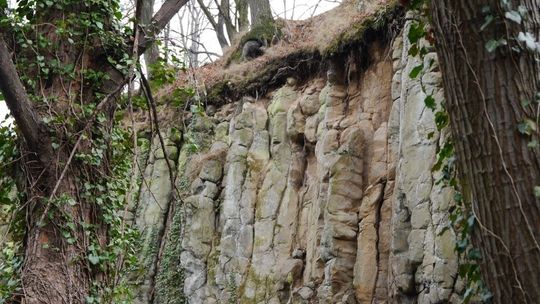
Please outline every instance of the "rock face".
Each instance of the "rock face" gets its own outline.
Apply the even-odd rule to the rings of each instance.
[[[432,111],[425,107],[420,81],[409,79],[409,71],[420,63],[407,57],[406,28],[392,44],[382,40],[362,49],[353,49],[331,61],[324,76],[316,75],[306,80],[289,79],[286,84],[258,99],[247,96],[217,109],[213,116],[196,116],[184,131],[182,143],[169,136],[170,149],[164,154],[155,143],[150,154],[134,219],[142,232],[144,245],[141,249],[141,259],[145,264],[137,303],[458,303],[463,286],[457,279],[458,259],[454,251],[455,237],[451,230],[442,230],[449,224],[448,210],[452,203],[452,192],[435,183],[439,177],[431,171],[440,142],[446,136],[437,132]],[[442,100],[439,72],[435,63],[422,79],[423,86]],[[165,157],[169,157],[178,172],[177,191],[170,186]],[[426,56],[426,62],[436,57],[434,53]]]

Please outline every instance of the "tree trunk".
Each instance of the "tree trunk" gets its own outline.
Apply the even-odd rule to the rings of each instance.
[[[27,235],[25,250],[25,258],[22,276],[22,280],[25,293],[23,302],[27,304],[80,303],[85,303],[85,298],[90,294],[90,285],[99,275],[91,270],[85,258],[81,260],[81,252],[85,252],[85,248],[82,248],[83,240],[86,240],[82,231],[77,229],[74,237],[82,243],[69,244],[59,231],[58,227],[64,227],[65,222],[58,219],[54,222],[47,220],[42,221],[42,213],[48,204],[41,201],[31,204],[30,208],[34,209],[28,223],[30,228]],[[77,202],[78,206],[65,205],[62,209],[62,214],[71,216],[81,222],[91,219],[90,208],[87,202]],[[76,193],[75,176],[71,171],[59,184],[59,194],[75,197]],[[101,239],[106,240],[105,235],[100,235]]]
[[[251,19],[251,23],[252,27],[260,25],[264,25],[264,24],[272,21],[273,19],[270,5],[268,0],[248,0],[250,11]]]
[[[86,41],[88,31],[82,31],[78,28],[72,31],[77,43],[68,39],[56,30],[58,24],[66,25],[66,15],[76,24],[70,12],[92,14],[103,17],[92,30],[112,28],[108,10],[81,2],[66,3],[61,10],[51,6],[35,11],[29,7],[32,28],[28,30],[28,38],[43,37],[50,43],[50,47],[39,49],[37,54],[43,64],[56,60],[59,67],[73,67],[68,78],[64,73],[50,70],[46,72],[31,65],[20,64],[17,72],[11,56],[16,53],[16,58],[36,60],[36,49],[22,48],[16,45],[14,50],[9,50],[3,38],[15,33],[0,33],[0,89],[18,128],[26,186],[26,203],[20,208],[25,210],[26,227],[24,264],[22,268],[22,293],[17,301],[27,304],[41,304],[86,303],[93,288],[105,290],[116,283],[115,270],[117,260],[101,263],[101,258],[107,259],[111,256],[90,257],[91,247],[106,248],[115,231],[108,231],[110,224],[105,216],[106,212],[115,213],[118,206],[105,206],[92,193],[104,193],[115,184],[106,179],[113,176],[110,162],[114,154],[109,146],[116,105],[112,101],[117,97],[127,80],[117,69],[109,64],[98,39]],[[148,35],[139,31],[138,39],[133,40],[140,53],[149,47],[154,39],[187,0],[167,0],[153,18],[152,27]],[[76,158],[90,152],[100,144],[103,148],[99,163],[88,164]],[[107,75],[100,80],[90,81],[83,77],[90,71],[95,75]],[[45,117],[48,121],[72,119],[74,114],[78,119],[68,123],[43,123]],[[34,80],[33,85],[24,86],[19,75]],[[131,49],[118,50],[122,54],[132,54]],[[91,114],[80,109],[91,105]],[[109,34],[119,34],[114,30],[109,30]],[[27,95],[33,95],[35,102]]]
[[[153,0],[142,0],[141,2],[142,6],[140,12],[140,19],[139,24],[143,27],[148,27],[152,19],[155,1]],[[159,57],[159,49],[157,45],[153,44],[145,51],[144,56],[147,73],[150,78],[151,74],[152,66],[155,64]]]
[[[189,63],[188,61],[189,66],[194,68],[199,66],[199,48],[201,43],[200,34],[201,36],[200,27],[201,29],[200,23],[202,19],[200,18],[201,10],[196,10],[194,1],[191,3],[192,7],[192,12],[190,20],[191,24],[190,28],[192,33],[190,34],[191,38],[191,44],[189,48]]]
[[[481,266],[483,277],[494,297],[494,303],[536,303],[540,297],[540,248],[538,244],[540,237],[540,200],[534,196],[534,187],[540,185],[540,152],[538,147],[530,148],[528,144],[532,138],[518,132],[518,125],[526,119],[537,120],[535,97],[540,90],[540,62],[536,60],[534,52],[516,42],[519,32],[531,32],[537,40],[540,35],[540,2],[536,0],[509,1],[516,12],[519,5],[526,7],[528,12],[521,25],[504,18],[507,9],[499,6],[502,1],[488,0],[432,0],[431,5],[432,19],[445,89],[446,108],[449,112],[458,160],[458,168],[466,199],[471,201],[479,224],[473,232],[473,244],[481,250],[483,258]],[[491,52],[486,49],[488,42],[503,38],[507,41],[508,45],[502,45]],[[486,6],[496,19],[483,30]],[[519,53],[511,48],[520,48]],[[529,106],[522,101],[530,101]]]
[[[237,0],[235,1],[236,5],[236,8],[238,16],[237,18],[238,20],[238,25],[239,31],[243,31],[247,30],[249,26],[248,13],[248,5],[247,0]]]
[[[40,118],[34,111],[12,62],[10,54],[4,40],[0,34],[0,88],[4,94],[9,107],[25,140],[22,151],[26,165],[26,177],[34,186],[28,187],[27,224],[28,230],[26,234],[25,253],[25,260],[21,277],[25,294],[24,298],[27,304],[40,303],[82,303],[89,287],[89,272],[79,263],[71,263],[73,258],[77,256],[77,248],[68,245],[55,228],[60,222],[53,223],[42,215],[47,213],[50,209],[43,198],[51,195],[53,188],[60,194],[69,192],[71,178],[67,177],[56,183],[55,174],[60,167],[51,147],[51,142],[46,128]],[[75,208],[67,208],[63,206],[59,206],[65,214],[78,215],[73,212]]]
[[[216,34],[222,50],[224,50],[224,48],[229,46],[229,44],[225,34],[225,28],[224,30],[225,22],[225,18],[222,13],[218,13],[218,19],[215,30],[216,30]]]
[[[229,0],[221,0],[219,7],[219,10],[218,23],[220,22],[224,23],[225,27],[227,31],[227,35],[228,35],[231,42],[233,38],[234,38],[237,32],[233,19],[231,19],[231,9]]]

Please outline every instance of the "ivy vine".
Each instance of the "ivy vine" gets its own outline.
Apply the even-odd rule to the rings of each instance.
[[[476,226],[476,219],[470,203],[463,199],[457,174],[456,163],[456,157],[452,140],[448,137],[439,149],[436,163],[432,166],[432,171],[441,173],[441,177],[435,184],[451,187],[454,193],[454,204],[450,209],[449,219],[451,225],[442,230],[440,235],[449,229],[453,229],[457,237],[455,248],[460,257],[458,276],[464,280],[466,287],[463,297],[463,303],[468,303],[474,300],[480,300],[487,303],[492,296],[482,279],[479,264],[481,257],[480,251],[472,246],[472,233]],[[422,76],[431,69],[434,63],[433,58],[425,64],[425,58],[435,41],[429,18],[429,0],[414,0],[409,3],[408,9],[415,11],[419,17],[411,22],[407,38],[410,44],[408,56],[419,58],[420,64],[412,68],[409,74],[410,79],[420,79],[421,90],[425,95],[424,102],[425,106],[434,112],[434,120],[438,132],[444,131],[449,125],[450,120],[443,101],[437,101],[433,93],[428,91],[422,81]],[[432,138],[435,132],[428,133],[428,139]]]
[[[5,39],[15,48],[14,62],[28,94],[54,138],[52,144],[53,152],[67,154],[75,152],[69,169],[79,173],[75,184],[80,185],[74,194],[60,193],[44,200],[46,206],[41,217],[42,221],[54,222],[61,234],[65,243],[82,249],[81,262],[93,273],[100,273],[100,278],[92,287],[92,293],[85,299],[89,303],[130,303],[134,296],[132,282],[120,273],[138,269],[137,250],[140,246],[138,231],[125,220],[127,194],[134,169],[131,162],[133,153],[132,130],[123,125],[123,115],[114,115],[118,110],[121,114],[128,106],[124,103],[119,103],[107,111],[100,110],[99,105],[106,95],[102,88],[108,77],[103,66],[111,66],[123,75],[127,75],[130,67],[137,64],[125,50],[129,49],[128,37],[132,36],[132,28],[122,23],[123,17],[118,0],[90,0],[86,1],[64,0],[21,0],[15,9],[8,10],[4,0],[0,2],[0,29],[11,35]],[[7,239],[0,239],[0,304],[21,291],[19,273],[23,257],[21,236],[16,234],[24,231],[24,199],[13,198],[13,188],[19,186],[17,193],[25,193],[24,184],[16,186],[14,177],[25,170],[13,170],[2,174],[12,166],[2,166],[0,170],[0,216],[14,214],[13,218],[8,219]],[[1,127],[0,132],[0,162],[22,166],[17,157],[16,136],[12,127]],[[83,203],[92,209],[96,219],[74,218],[65,210]],[[51,92],[52,83],[61,83],[62,92]],[[51,244],[43,244],[44,249],[59,250]],[[105,241],[102,231],[107,231]]]

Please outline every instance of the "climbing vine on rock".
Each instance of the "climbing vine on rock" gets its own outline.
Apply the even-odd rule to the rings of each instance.
[[[472,246],[472,232],[476,225],[474,212],[470,203],[463,199],[457,174],[454,146],[451,137],[445,138],[437,154],[437,160],[432,169],[433,171],[440,172],[441,177],[436,183],[451,187],[454,192],[454,204],[449,215],[451,226],[442,231],[441,235],[448,229],[453,229],[457,236],[455,249],[460,256],[459,275],[466,283],[466,288],[463,298],[463,303],[468,303],[472,300],[480,299],[484,302],[491,298],[491,294],[487,289],[481,277],[479,262],[481,258],[480,251]],[[450,120],[449,115],[444,106],[444,102],[435,98],[433,90],[428,90],[422,81],[423,76],[432,69],[435,63],[433,59],[426,61],[426,56],[434,46],[435,42],[429,21],[429,0],[406,1],[409,9],[414,12],[415,19],[411,23],[407,35],[410,46],[408,55],[419,59],[419,64],[411,69],[409,75],[410,79],[419,79],[424,96],[424,105],[434,113],[434,121],[438,132],[443,132],[448,129]],[[428,134],[428,139],[432,138],[436,133],[432,132]]]

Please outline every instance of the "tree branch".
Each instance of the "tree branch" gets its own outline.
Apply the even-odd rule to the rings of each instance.
[[[219,13],[219,15],[222,17],[226,27],[229,38],[231,40],[233,39],[237,32],[235,26],[232,21],[230,15],[230,4],[228,0],[223,0],[221,1],[221,5],[215,0],[214,1],[218,9]]]
[[[139,42],[138,47],[139,48],[138,53],[141,54],[152,44],[156,37],[165,27],[179,10],[183,6],[187,3],[188,0],[166,0],[152,19],[149,33],[143,33]]]
[[[180,8],[186,4],[188,0],[166,0],[151,20],[151,26],[147,26],[144,30],[141,26],[137,26],[138,42],[134,42],[134,45],[137,45],[137,52],[138,56],[145,53],[148,47],[152,45],[156,39],[156,36],[161,32],[180,9]],[[104,93],[109,93],[117,91],[117,88],[125,85],[128,80],[121,72],[111,65],[110,64],[105,72],[109,75],[109,80],[104,83],[101,89]],[[132,53],[133,49],[128,49],[125,53]],[[135,11],[136,16],[140,14]],[[145,31],[146,28],[149,31]]]
[[[211,24],[215,31],[218,31],[218,23],[217,23],[209,10],[203,2],[202,0],[197,0],[198,3],[201,9],[207,18],[207,19]]]
[[[13,62],[7,45],[2,35],[0,35],[0,88],[5,98],[8,107],[30,150],[36,153],[45,168],[49,164],[53,154],[50,137],[44,124],[39,115],[33,108]],[[146,48],[152,44],[156,35],[165,27],[182,6],[186,4],[188,0],[166,0],[159,10],[152,19],[152,31],[146,35],[143,34],[138,45],[138,54],[142,54]],[[120,86],[124,86],[126,78],[116,74],[112,79],[113,89],[108,91],[114,92]]]
[[[30,150],[36,153],[41,161],[46,161],[42,165],[47,165],[52,155],[52,148],[50,142],[50,138],[46,128],[42,120],[33,108],[23,85],[17,72],[4,38],[0,34],[0,89],[4,96],[8,107]]]
[[[217,35],[218,41],[219,42],[222,49],[226,47],[230,45],[225,37],[223,29],[223,24],[226,18],[222,13],[221,9],[218,4],[218,19],[217,23],[210,11],[203,2],[202,0],[197,0],[198,3],[200,7],[207,19],[211,24],[213,28]]]

